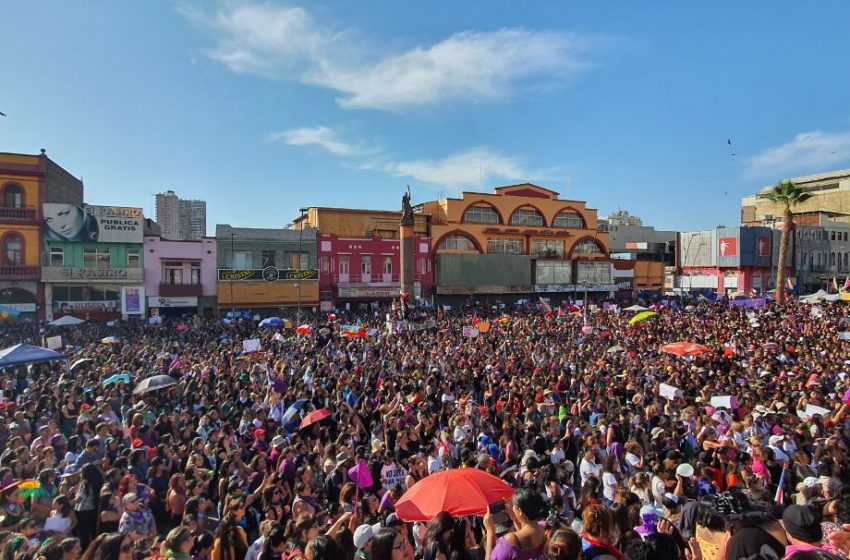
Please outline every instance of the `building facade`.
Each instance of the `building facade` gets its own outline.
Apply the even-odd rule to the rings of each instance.
[[[794,231],[795,258],[798,285],[803,292],[814,292],[820,289],[830,290],[833,285],[833,279],[840,287],[850,272],[850,225],[843,221],[837,220],[825,213],[818,213],[818,220],[807,219],[805,225],[796,225]]]
[[[203,316],[214,316],[217,306],[217,246],[216,239],[212,237],[204,237],[198,240],[177,241],[165,239],[160,235],[150,235],[146,232],[144,239],[144,267],[145,289],[149,313],[153,315],[168,316],[181,316],[195,314]]]
[[[329,310],[339,305],[390,301],[399,297],[401,264],[400,255],[399,224],[402,212],[316,207],[311,207],[294,222],[293,228],[303,226],[318,229],[318,247],[321,309]],[[414,214],[414,296],[431,298],[433,284],[433,270],[429,232],[430,222],[429,215]]]
[[[790,179],[794,183],[808,192],[812,195],[810,199],[794,207],[795,221],[799,226],[802,222],[797,219],[797,215],[828,213],[841,220],[850,222],[850,169],[798,177]],[[761,225],[767,222],[775,222],[782,219],[784,211],[783,207],[766,199],[764,195],[772,189],[773,185],[762,188],[757,194],[742,197],[741,222],[746,225]]]
[[[702,290],[709,290],[728,295],[739,293],[748,295],[764,293],[776,287],[775,275],[781,236],[781,231],[766,227],[737,227],[719,227],[713,230],[681,233],[678,248],[679,275],[674,280],[673,292],[686,292]],[[794,245],[792,240],[786,258],[787,277],[794,279]]]
[[[111,320],[145,315],[144,261],[143,238],[144,219],[141,208],[46,203],[42,206],[44,247],[42,259],[41,278],[44,285],[46,318],[50,320],[66,315],[72,315],[87,320]]]
[[[622,209],[606,217],[600,218],[599,230],[609,232],[609,248],[614,266],[612,282],[617,285],[618,291],[645,292],[643,291],[660,292],[664,291],[665,275],[665,267],[675,266],[675,243],[677,235],[675,231],[657,230],[653,227],[643,225],[642,220]]]
[[[162,238],[169,240],[199,240],[206,236],[206,202],[201,200],[184,199],[179,198],[174,191],[170,190],[156,195],[156,220],[162,230]]]
[[[598,232],[597,210],[588,208],[585,202],[560,199],[557,192],[528,183],[496,188],[494,193],[463,192],[462,198],[448,198],[421,204],[418,210],[431,216],[432,251],[435,255],[436,296],[443,301],[462,298],[511,300],[542,296],[559,300],[575,297],[586,289],[596,295],[613,293],[607,232]]]
[[[265,314],[284,307],[297,307],[317,309],[319,302],[319,274],[317,268],[317,233],[315,228],[292,229],[237,228],[221,223],[216,228],[216,254],[218,263],[217,282],[217,299],[220,310],[264,310]]]
[[[40,155],[0,153],[0,252],[0,305],[11,308],[20,313],[20,317],[34,320],[45,318],[44,291],[41,284],[42,228],[42,204],[46,202],[80,205],[83,199],[83,183],[47,157],[43,149]]]

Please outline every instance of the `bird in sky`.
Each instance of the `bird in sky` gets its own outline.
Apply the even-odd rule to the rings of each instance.
[[[727,144],[731,146],[732,145],[731,138],[727,139]]]
[[[7,115],[5,113],[1,112],[0,111],[0,116],[6,117]]]

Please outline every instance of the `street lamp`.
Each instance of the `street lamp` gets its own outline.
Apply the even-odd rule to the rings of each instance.
[[[302,244],[304,221],[304,214],[309,210],[306,208],[299,208],[300,215],[299,224],[299,254],[298,261],[299,271],[304,269],[302,262],[303,257]],[[301,290],[300,273],[296,284],[297,296],[297,324],[301,325]]]

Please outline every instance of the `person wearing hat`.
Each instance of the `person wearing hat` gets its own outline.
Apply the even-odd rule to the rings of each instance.
[[[374,530],[372,526],[368,524],[362,524],[355,529],[353,536],[353,542],[356,549],[356,558],[364,560],[370,560],[371,556],[371,548],[372,540],[374,537]]]
[[[265,440],[266,434],[266,430],[262,428],[256,428],[253,433],[254,437],[254,441],[253,446],[258,452],[262,453],[266,453],[268,450],[268,445]]]
[[[829,543],[825,542],[821,524],[822,518],[822,513],[820,508],[802,505],[791,505],[784,510],[782,518],[784,528],[787,536],[788,544],[785,548],[785,558],[790,560],[798,553],[819,551],[833,554],[844,558],[844,554]]]

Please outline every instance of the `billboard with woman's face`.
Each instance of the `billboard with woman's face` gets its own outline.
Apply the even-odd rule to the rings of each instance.
[[[56,241],[136,243],[143,243],[143,226],[144,220],[141,208],[105,206],[75,205],[52,203],[44,203],[43,208],[43,227],[45,239]]]

